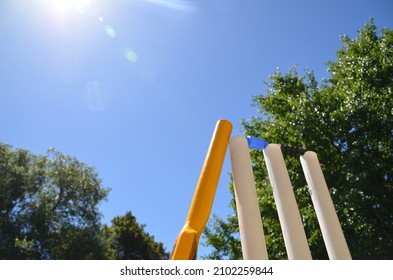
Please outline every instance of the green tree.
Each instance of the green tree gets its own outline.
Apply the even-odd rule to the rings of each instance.
[[[138,224],[135,217],[129,211],[123,216],[118,216],[113,219],[111,226],[100,224],[101,214],[97,206],[107,197],[109,189],[102,187],[101,180],[94,168],[90,167],[74,158],[63,154],[51,148],[46,155],[33,155],[29,151],[21,149],[13,150],[11,146],[0,143],[0,259],[152,259],[167,259],[169,255],[164,249],[162,242],[155,242],[153,237],[143,230],[145,226]]]
[[[134,217],[130,211],[123,216],[116,216],[112,221],[112,226],[105,226],[104,231],[105,240],[107,241],[109,254],[109,258],[113,259],[122,260],[130,259],[133,260],[151,260],[168,259],[169,255],[165,250],[161,242],[155,242],[154,237],[145,232],[144,228],[145,226],[138,223],[135,216]]]
[[[43,156],[34,155],[26,150],[19,149],[14,150],[8,145],[0,144],[0,259],[98,259],[106,257],[100,236],[100,220],[101,216],[98,207],[99,203],[107,197],[108,189],[101,187],[101,182],[94,168],[88,166],[74,158],[63,154],[53,149]]]
[[[274,72],[267,83],[267,94],[254,97],[253,102],[260,114],[242,122],[245,134],[260,137],[271,143],[279,143],[302,147],[317,153],[353,258],[358,259],[393,259],[393,189],[392,185],[393,145],[393,31],[388,29],[378,31],[372,19],[358,32],[358,37],[352,40],[347,36],[342,37],[342,48],[338,50],[336,60],[327,63],[330,77],[318,85],[312,71],[306,70],[304,76],[299,76],[295,66],[288,74],[283,74],[279,71]],[[272,193],[262,152],[252,150],[251,154],[269,256],[272,260],[286,258],[286,253]],[[298,158],[286,157],[285,159],[305,228],[313,258],[318,259],[326,259],[327,255],[308,191]],[[236,216],[226,219],[215,218],[204,232],[206,243],[215,249],[207,258],[241,258],[240,242],[236,236],[238,229]],[[236,214],[234,200],[231,203]]]

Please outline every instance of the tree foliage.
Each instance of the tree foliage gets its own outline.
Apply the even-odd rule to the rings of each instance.
[[[135,218],[129,211],[125,216],[114,218],[111,226],[102,225],[99,205],[107,196],[109,190],[103,187],[101,180],[94,168],[87,165],[73,157],[65,155],[51,148],[46,155],[33,155],[29,151],[21,149],[13,150],[11,146],[0,143],[0,259],[161,259],[167,256],[161,243],[156,243],[153,237],[144,231],[144,226],[137,223]]]
[[[267,94],[254,97],[253,102],[260,114],[242,122],[245,134],[260,137],[271,143],[279,143],[303,147],[317,153],[353,258],[358,259],[393,259],[393,196],[392,177],[393,155],[393,31],[388,29],[378,31],[372,19],[358,32],[358,37],[354,39],[344,36],[342,40],[342,48],[338,50],[336,60],[327,63],[330,76],[319,85],[312,71],[306,70],[304,75],[300,77],[295,66],[286,74],[277,71],[272,74],[267,85]],[[272,260],[287,258],[275,205],[262,153],[257,151],[251,151],[254,173],[269,256]],[[313,258],[326,259],[327,255],[300,164],[298,158],[286,157],[286,163],[299,207]],[[240,244],[239,240],[227,242],[238,230],[236,218],[231,217],[226,220],[215,219],[205,231],[206,244],[213,246],[214,250],[207,258],[241,258]],[[235,214],[234,200],[232,203]]]
[[[8,145],[0,144],[0,257],[10,259],[84,259],[103,258],[104,254],[99,236],[100,228],[99,220],[101,216],[98,207],[99,203],[106,197],[108,190],[101,187],[101,181],[94,169],[71,157],[52,149],[44,156],[36,156],[23,149],[12,151]]]
[[[109,247],[111,254],[110,258],[120,260],[132,259],[133,260],[149,260],[168,259],[169,255],[165,250],[161,242],[155,242],[154,237],[150,235],[144,230],[145,226],[138,223],[135,216],[134,217],[130,211],[123,216],[116,216],[112,221],[112,227],[105,226],[104,231],[106,238],[109,242]]]

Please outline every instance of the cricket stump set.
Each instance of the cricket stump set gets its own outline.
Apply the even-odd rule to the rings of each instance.
[[[317,154],[313,152],[276,144],[271,144],[259,138],[238,136],[231,138],[232,124],[226,120],[218,120],[204,162],[185,223],[178,236],[171,254],[171,260],[191,260],[196,258],[199,239],[208,221],[227,148],[229,145],[233,179],[243,259],[248,260],[267,260],[268,258],[261,217],[249,149],[262,150],[273,192],[279,219],[289,260],[308,260],[312,259],[305,232],[284,159],[283,154],[287,154],[299,157],[304,172],[329,258],[333,260],[349,260],[351,256],[318,160]]]

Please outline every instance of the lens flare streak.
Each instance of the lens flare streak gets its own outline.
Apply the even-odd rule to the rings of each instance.
[[[160,6],[168,8],[175,10],[184,12],[188,12],[193,13],[191,12],[196,12],[196,6],[191,2],[183,0],[144,0],[147,2],[159,5]]]

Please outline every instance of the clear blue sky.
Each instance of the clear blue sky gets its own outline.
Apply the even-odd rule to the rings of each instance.
[[[51,146],[96,168],[103,180],[103,185],[112,189],[106,202],[100,206],[104,216],[103,221],[107,223],[116,215],[122,215],[131,210],[139,222],[147,225],[145,229],[170,250],[184,222],[216,121],[224,117],[234,124],[233,135],[241,134],[240,121],[258,113],[255,108],[251,107],[251,98],[266,91],[262,83],[277,67],[286,73],[295,63],[301,73],[306,68],[314,70],[319,81],[327,75],[325,62],[335,58],[335,53],[341,46],[340,35],[347,34],[353,39],[372,15],[378,28],[393,28],[393,2],[389,0],[277,1],[266,0],[0,0],[0,141],[41,154]],[[232,213],[229,207],[230,197],[228,189],[230,166],[227,154],[212,211],[223,218]],[[199,256],[204,254],[210,249],[200,247]]]

